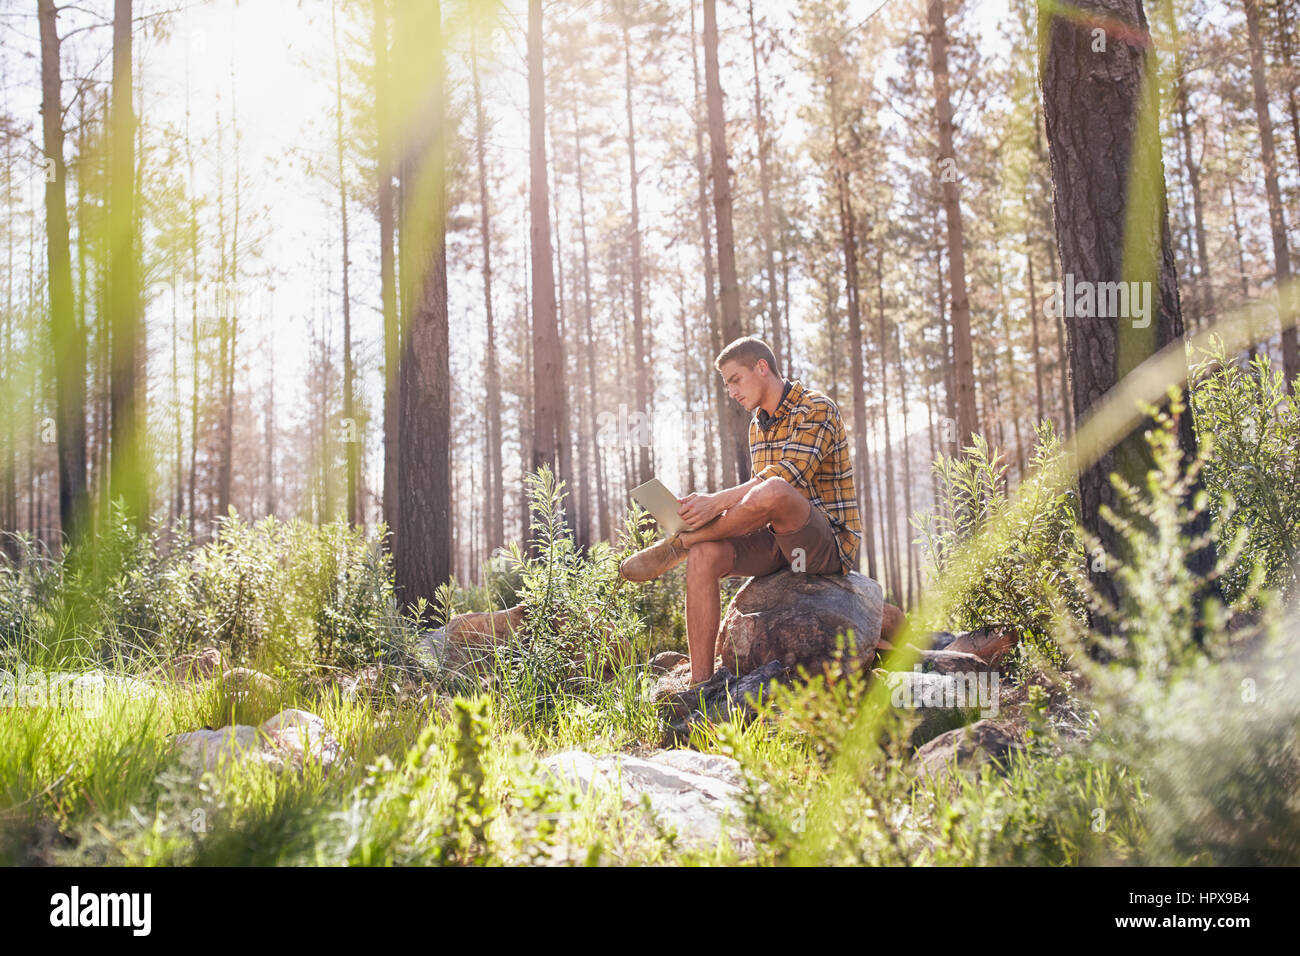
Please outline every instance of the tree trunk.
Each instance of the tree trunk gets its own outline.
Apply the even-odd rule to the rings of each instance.
[[[598,395],[594,356],[592,292],[589,247],[587,237],[583,153],[577,100],[575,96],[573,103],[575,174],[579,205],[579,225],[582,262],[583,310],[587,380],[590,401],[588,411],[589,443],[592,449],[595,474],[598,517],[597,534],[601,540],[610,541],[610,520],[605,468],[601,444],[598,440],[597,413]]]
[[[716,0],[703,0],[704,17],[703,36],[705,59],[706,96],[711,149],[712,182],[717,233],[721,310],[721,333],[725,344],[741,337],[739,290],[734,249],[731,191],[727,157],[723,95],[720,83],[718,57],[718,32],[716,18]],[[737,482],[744,482],[750,477],[750,460],[748,444],[748,421],[743,409],[738,403],[728,400],[724,406],[723,420],[736,465]]]
[[[768,164],[768,152],[769,146],[763,109],[755,19],[753,0],[749,0],[748,8],[754,79],[754,99],[756,134],[757,139],[763,239],[766,272],[768,278],[769,320],[773,338],[771,345],[782,366],[783,371],[789,376],[789,359],[784,347],[784,337],[782,333],[775,260],[772,210],[771,205],[771,180]]]
[[[356,419],[354,403],[354,369],[352,355],[348,205],[344,153],[342,71],[336,21],[337,2],[330,7],[335,57],[336,87],[336,155],[339,191],[342,256],[343,380],[343,427],[342,432],[346,461],[346,503],[347,521],[354,526],[360,523],[358,487],[360,429]]]
[[[483,253],[484,302],[486,322],[486,397],[488,424],[486,442],[488,453],[485,464],[487,472],[485,486],[488,498],[487,506],[486,547],[489,553],[504,544],[504,497],[500,374],[498,362],[492,295],[491,237],[488,199],[486,153],[486,118],[481,95],[478,69],[477,26],[471,28],[471,65],[474,102],[481,241]]]
[[[541,0],[530,0],[528,26],[528,62],[530,149],[530,246],[532,263],[533,367],[534,402],[531,469],[535,471],[547,464],[558,479],[561,444],[568,440],[560,419],[563,402],[562,386],[563,380],[562,351],[557,328],[557,308],[550,226],[545,137],[545,86]]]
[[[384,434],[383,520],[390,534],[395,532],[399,519],[399,489],[398,484],[400,437],[399,390],[401,331],[394,246],[393,143],[392,81],[389,68],[387,0],[374,0],[372,39],[375,61],[375,108],[377,123],[377,199],[380,245],[381,296],[384,334],[385,378],[383,402]]]
[[[827,94],[829,100],[834,151],[832,165],[837,198],[845,273],[845,287],[848,323],[849,363],[854,414],[853,426],[858,502],[863,521],[863,543],[867,560],[868,576],[878,580],[877,559],[874,546],[873,505],[867,444],[867,416],[863,361],[863,342],[859,295],[858,254],[848,164],[840,149],[838,94],[832,75],[828,84]],[[832,337],[828,343],[833,351],[837,344]]]
[[[952,322],[958,434],[961,445],[969,445],[980,428],[976,410],[974,372],[970,325],[970,311],[966,283],[963,230],[954,143],[953,109],[951,104],[946,17],[943,0],[928,0],[930,56],[933,79],[939,149],[939,175],[946,219],[952,304]]]
[[[621,30],[624,57],[625,101],[629,171],[630,213],[631,286],[633,319],[634,386],[637,411],[644,415],[650,415],[650,402],[648,376],[649,364],[643,308],[643,278],[638,191],[639,179],[636,161],[636,143],[632,96],[632,73],[629,30],[629,15],[624,3],[621,13]],[[638,447],[638,470],[635,481],[639,484],[652,478],[649,442],[642,440]]]
[[[1246,16],[1250,54],[1250,68],[1255,112],[1260,135],[1261,151],[1275,264],[1275,284],[1280,295],[1279,308],[1282,320],[1283,369],[1288,392],[1293,390],[1295,378],[1300,372],[1300,353],[1297,348],[1295,304],[1298,298],[1291,286],[1291,268],[1285,215],[1279,184],[1274,133],[1269,107],[1263,44],[1261,34],[1258,0],[1243,0]]]
[[[399,380],[400,445],[398,459],[399,512],[394,551],[396,583],[401,600],[409,606],[421,598],[434,602],[437,588],[451,576],[450,451],[450,384],[445,233],[445,84],[441,51],[440,3],[403,8],[397,33],[399,76],[414,86],[414,94],[407,92],[410,108],[403,111],[400,192],[400,267],[402,322]]]
[[[41,44],[42,118],[44,151],[46,156],[45,199],[51,347],[56,385],[56,434],[59,478],[59,521],[68,546],[75,548],[82,540],[88,514],[86,475],[85,394],[86,343],[84,329],[77,320],[72,281],[66,196],[66,169],[63,153],[60,47],[53,0],[40,0],[38,13]]]
[[[1159,132],[1158,84],[1146,18],[1139,0],[1086,0],[1081,7],[1086,16],[1127,25],[1143,45],[1133,45],[1115,30],[1107,38],[1108,51],[1096,52],[1089,18],[1081,22],[1059,17],[1041,22],[1044,41],[1043,92],[1062,271],[1075,282],[1145,282],[1153,292],[1145,325],[1136,317],[1073,318],[1067,326],[1073,382],[1075,420],[1085,416],[1138,364],[1184,334],[1166,210]],[[1122,515],[1127,512],[1108,478],[1113,471],[1139,487],[1153,462],[1141,426],[1122,439],[1079,477],[1081,521],[1114,559],[1129,560],[1121,537],[1100,515],[1103,504]],[[1120,597],[1112,568],[1091,556],[1088,572],[1098,593],[1118,607]],[[1190,410],[1179,418],[1178,439],[1187,463],[1197,454]],[[1190,557],[1189,570],[1208,575],[1214,564],[1213,544]],[[1114,623],[1099,616],[1093,626],[1104,633],[1113,633]],[[1206,512],[1188,534],[1203,535],[1210,519]]]
[[[141,330],[140,296],[137,268],[135,193],[135,124],[132,73],[132,0],[116,0],[113,25],[113,64],[109,175],[109,273],[112,377],[110,410],[111,452],[111,497],[123,499],[129,517],[141,531],[148,527],[149,497],[143,405],[144,382],[139,379]]]
[[[723,347],[715,288],[714,264],[709,211],[709,174],[704,157],[704,124],[701,120],[701,102],[698,60],[696,54],[695,1],[691,0],[692,63],[694,87],[693,109],[695,133],[695,159],[698,181],[698,205],[705,286],[705,309],[708,319],[712,354],[709,365]],[[711,482],[716,470],[718,482],[727,488],[738,484],[735,470],[736,459],[729,449],[720,454],[714,443],[710,441],[708,451],[708,468]],[[714,418],[718,423],[720,436],[729,436],[729,422],[728,395],[720,375],[711,374]]]

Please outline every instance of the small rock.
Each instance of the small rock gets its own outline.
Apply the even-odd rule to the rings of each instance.
[[[1020,748],[1023,744],[1011,724],[985,719],[969,725],[943,733],[924,744],[914,755],[915,766],[920,773],[937,777],[947,777],[953,766],[970,767],[990,758],[1003,766],[1011,752]]]
[[[215,647],[209,647],[198,651],[179,655],[160,667],[158,672],[160,677],[183,683],[195,682],[209,679],[222,672],[223,662],[220,650]]]
[[[276,684],[273,678],[261,672],[245,667],[236,667],[225,671],[222,676],[222,685],[227,692],[239,695],[249,694],[266,695],[273,694],[276,689]]]
[[[1000,686],[996,673],[973,673],[966,676],[917,670],[909,671],[880,672],[889,685],[892,706],[919,715],[920,721],[913,729],[910,740],[912,746],[917,747],[947,731],[995,714],[999,705],[997,691]],[[992,714],[981,712],[986,708],[992,710]]]
[[[257,727],[246,725],[227,726],[216,730],[200,730],[178,734],[173,740],[180,762],[199,772],[217,770],[220,766],[248,761],[263,764],[278,772],[287,768],[301,770],[308,760],[318,761],[325,767],[331,766],[340,758],[341,744],[326,732],[324,721],[318,716],[297,709],[285,709]]]
[[[656,655],[650,662],[650,668],[652,672],[661,674],[670,672],[684,662],[689,663],[689,656],[673,651],[665,651]]]

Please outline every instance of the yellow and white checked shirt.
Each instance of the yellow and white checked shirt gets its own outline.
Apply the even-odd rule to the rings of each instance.
[[[748,426],[752,473],[759,478],[781,477],[797,489],[827,517],[834,532],[845,572],[857,569],[862,529],[846,432],[838,408],[828,397],[793,380],[787,384],[774,416],[759,408]]]

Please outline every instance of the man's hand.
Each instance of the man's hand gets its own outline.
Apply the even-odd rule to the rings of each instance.
[[[693,530],[700,528],[724,511],[727,505],[720,494],[704,494],[694,493],[682,498],[678,499],[681,504],[677,515],[685,521],[688,529]]]

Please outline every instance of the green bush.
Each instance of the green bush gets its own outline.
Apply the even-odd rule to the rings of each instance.
[[[1201,451],[1206,461],[1204,478],[1213,516],[1228,512],[1223,529],[1231,538],[1244,531],[1243,559],[1225,570],[1222,586],[1229,600],[1246,591],[1257,567],[1266,585],[1290,591],[1296,582],[1295,558],[1300,540],[1300,407],[1286,388],[1283,373],[1273,370],[1268,355],[1261,353],[1244,367],[1226,356],[1218,343],[1196,368],[1192,403]]]
[[[966,630],[988,625],[1010,625],[1019,632],[1023,643],[1035,645],[1059,662],[1061,654],[1050,634],[1055,609],[1062,605],[1081,619],[1084,602],[1070,570],[1082,561],[1083,549],[1077,530],[1076,502],[1072,492],[1052,493],[1035,481],[1025,481],[1013,508],[1006,481],[1006,465],[999,462],[980,435],[961,457],[941,456],[932,464],[941,502],[935,511],[918,515],[912,519],[930,563],[930,586],[944,588],[953,599],[947,619],[925,623],[937,629]],[[1058,461],[1063,449],[1048,420],[1037,425],[1037,447],[1030,462],[1031,473],[1045,471]],[[996,522],[1005,522],[994,540],[973,562],[954,560],[973,539]]]

